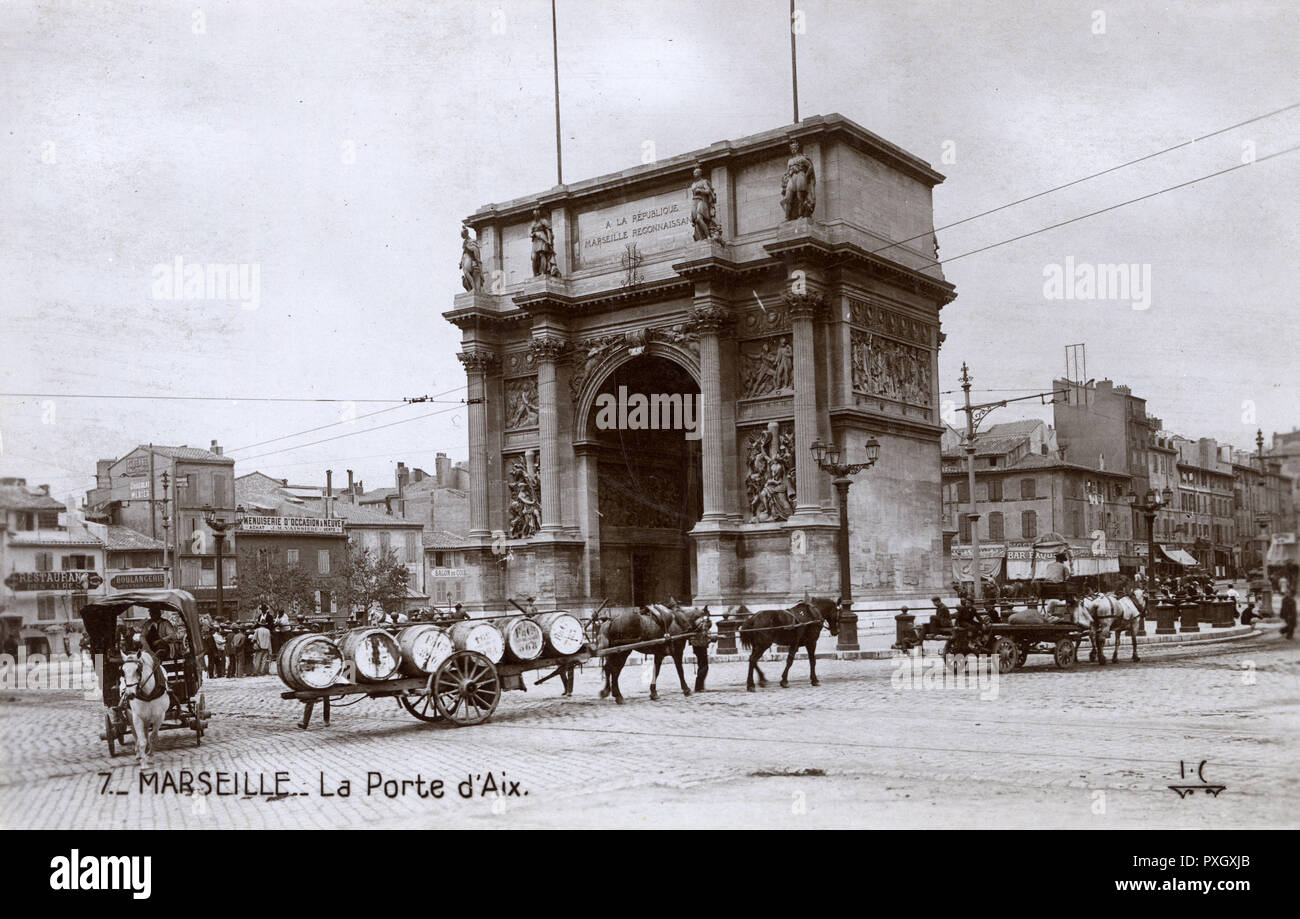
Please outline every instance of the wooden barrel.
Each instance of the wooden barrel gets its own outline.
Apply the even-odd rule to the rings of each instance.
[[[419,676],[433,673],[442,662],[454,652],[455,648],[450,635],[443,628],[426,623],[407,626],[398,633],[398,645],[401,652],[401,671],[411,676]]]
[[[478,620],[467,620],[455,623],[450,631],[454,646],[458,650],[469,650],[476,651],[484,655],[494,664],[500,662],[504,653],[504,640],[500,631],[488,621]]]
[[[570,613],[558,611],[537,615],[534,620],[541,629],[544,636],[546,649],[552,653],[565,656],[575,654],[580,650],[586,639],[581,622]]]
[[[544,636],[539,624],[524,615],[513,618],[496,620],[496,624],[502,635],[504,646],[503,658],[508,661],[517,662],[526,662],[540,657],[544,647]]]
[[[401,651],[395,638],[381,628],[364,628],[351,631],[344,638],[341,644],[341,650],[346,661],[352,665],[355,679],[360,682],[381,682],[392,677],[397,673],[401,663]]]
[[[290,688],[300,690],[311,690],[327,688],[337,682],[343,669],[344,656],[337,644],[326,636],[313,633],[307,633],[292,638],[282,646],[277,659],[277,667],[280,678]]]

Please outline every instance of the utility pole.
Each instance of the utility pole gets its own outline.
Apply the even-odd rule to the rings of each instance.
[[[795,17],[796,13],[795,0],[790,0],[790,19],[788,23],[790,31],[791,48],[792,76],[793,121],[796,125],[799,121],[797,75]]]
[[[1010,403],[1037,398],[1044,404],[1051,404],[1046,401],[1049,395],[1054,403],[1059,395],[1069,397],[1066,390],[1034,393],[1028,395],[986,403],[972,404],[970,396],[972,377],[965,362],[963,362],[961,379],[965,406],[959,410],[966,412],[965,451],[967,455],[967,476],[971,510],[965,515],[970,521],[972,560],[973,598],[977,602],[982,599],[982,577],[980,569],[980,548],[978,522],[980,516],[977,509],[975,487],[975,465],[976,443],[978,426],[989,413]]]
[[[963,361],[962,370],[962,387],[964,394],[966,421],[966,443],[968,488],[971,508],[966,516],[970,524],[972,560],[973,598],[977,605],[982,598],[982,575],[980,569],[980,541],[978,524],[979,516],[976,504],[975,463],[975,426],[974,413],[971,401],[971,379],[967,365]]]

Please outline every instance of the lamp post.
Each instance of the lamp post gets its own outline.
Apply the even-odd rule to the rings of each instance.
[[[229,521],[213,515],[211,505],[206,505],[204,509],[204,522],[213,532],[216,545],[216,578],[217,600],[217,616],[219,620],[224,618],[223,556],[224,542],[228,531],[238,526],[238,521]]]
[[[837,650],[858,650],[856,625],[857,617],[852,611],[852,594],[849,548],[848,495],[853,475],[870,468],[879,460],[880,444],[872,435],[866,443],[867,461],[863,463],[841,463],[842,454],[840,446],[833,442],[824,444],[818,439],[811,444],[811,452],[820,469],[832,476],[832,483],[836,488],[839,504],[839,540],[840,598],[841,612]]]
[[[1153,591],[1155,574],[1154,533],[1154,523],[1156,515],[1161,508],[1172,502],[1172,491],[1167,484],[1163,491],[1157,491],[1153,488],[1147,490],[1143,501],[1139,504],[1137,495],[1130,490],[1128,498],[1133,509],[1143,514],[1146,523],[1148,550],[1148,592]]]

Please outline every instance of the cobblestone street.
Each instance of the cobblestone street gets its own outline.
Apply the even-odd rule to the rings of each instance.
[[[805,661],[795,664],[790,689],[778,687],[779,664],[765,665],[769,687],[746,694],[743,663],[714,664],[708,693],[682,697],[669,663],[659,681],[661,701],[651,702],[638,670],[629,666],[622,679],[628,705],[597,699],[599,672],[590,664],[579,677],[575,700],[560,700],[558,681],[505,695],[491,723],[460,729],[419,723],[388,699],[334,707],[332,723],[299,730],[300,704],[280,699],[276,677],[208,681],[205,687],[213,717],[200,747],[190,731],[166,732],[150,767],[158,782],[143,789],[135,757],[110,757],[101,738],[103,707],[70,691],[8,691],[0,699],[0,816],[5,827],[92,828],[330,828],[392,826],[886,826],[1259,827],[1300,825],[1300,784],[1294,774],[1300,730],[1300,649],[1270,628],[1256,638],[1188,647],[1142,648],[1143,661],[1099,669],[1084,660],[1074,672],[1058,672],[1047,656],[1030,657],[1027,668],[981,684],[942,687],[932,656],[916,672],[895,661],[818,661],[821,687],[809,686]],[[173,787],[189,773],[226,773],[220,794],[190,794]],[[1226,789],[1182,798],[1167,786],[1202,782]],[[401,785],[367,789],[369,772]],[[474,796],[463,798],[457,784],[473,776]],[[481,790],[489,772],[505,796]],[[420,796],[441,779],[441,797]]]

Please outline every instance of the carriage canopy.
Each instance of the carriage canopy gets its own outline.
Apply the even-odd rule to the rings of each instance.
[[[192,641],[196,641],[201,632],[196,601],[192,594],[186,591],[171,589],[150,589],[123,592],[103,597],[83,607],[80,615],[85,626],[92,653],[101,653],[115,646],[118,617],[135,605],[147,610],[160,609],[179,614]]]

